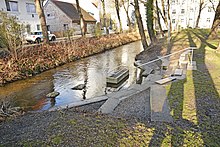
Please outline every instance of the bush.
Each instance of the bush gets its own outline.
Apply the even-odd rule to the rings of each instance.
[[[0,12],[0,20],[2,21],[0,25],[0,44],[1,48],[7,48],[11,55],[16,59],[17,59],[17,49],[21,47],[22,43],[22,39],[24,32],[24,26],[18,23],[16,17],[10,16],[6,13],[2,12]]]

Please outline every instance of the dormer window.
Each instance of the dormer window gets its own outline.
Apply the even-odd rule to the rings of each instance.
[[[7,11],[18,12],[18,2],[16,1],[5,0]]]

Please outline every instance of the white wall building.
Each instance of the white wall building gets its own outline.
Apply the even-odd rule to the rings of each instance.
[[[4,11],[13,16],[16,16],[19,22],[25,25],[28,29],[28,30],[33,31],[41,30],[39,18],[36,12],[35,5],[35,4],[34,0],[0,0],[0,11]]]
[[[99,12],[98,8],[94,6],[90,0],[79,0],[79,4],[81,8],[85,10],[87,12],[97,20],[97,23],[100,19],[99,16]],[[76,4],[76,0],[56,0],[59,1],[66,2],[74,4]],[[49,0],[45,1],[45,5],[46,3],[46,2]]]
[[[199,12],[199,10],[200,0],[171,0],[170,3],[170,15],[172,28],[173,30],[177,30],[183,28],[189,28],[187,27],[195,28],[196,26],[196,22]],[[204,0],[204,2],[201,13],[198,26],[200,28],[211,28],[214,18],[215,14],[215,10],[218,4],[219,0],[212,0],[212,4],[209,0]],[[159,2],[159,7],[163,7],[161,5],[161,1],[157,1]]]

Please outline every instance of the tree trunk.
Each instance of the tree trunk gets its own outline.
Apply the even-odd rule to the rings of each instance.
[[[120,15],[119,2],[118,0],[115,0],[115,6],[118,19],[119,23],[119,28],[121,34],[122,31],[122,25]]]
[[[218,36],[217,35],[218,30],[220,23],[220,2],[219,0],[218,6],[217,6],[214,19],[211,30],[209,34],[209,36],[214,37]]]
[[[164,0],[161,0],[162,6],[162,11],[163,15],[162,16],[164,21],[167,28],[168,30],[168,23],[166,14],[165,9],[165,4]]]
[[[172,31],[172,27],[170,15],[170,0],[167,0],[167,6],[168,8],[167,9],[168,13],[167,11],[168,20],[169,22],[168,23],[168,27],[170,28],[168,28],[170,32]]]
[[[153,4],[153,0],[148,0],[146,3],[146,9],[147,9],[146,11],[147,15],[146,13],[147,19],[147,25],[148,33],[150,37],[151,42],[153,45],[156,41],[157,40],[155,34],[153,26],[154,26],[153,17],[153,8],[154,8]]]
[[[76,4],[78,13],[80,18],[80,23],[81,35],[84,37],[86,34],[86,26],[85,22],[83,18],[83,16],[81,12],[81,9],[79,5],[79,0],[76,0]]]
[[[146,39],[146,38],[143,25],[142,20],[139,9],[139,5],[138,0],[134,0],[135,15],[139,30],[139,31],[141,38],[142,43],[144,50],[146,50],[148,46]]]
[[[164,33],[161,25],[160,18],[160,12],[159,14],[160,9],[159,11],[158,1],[156,0],[156,10],[158,23],[161,35],[164,36]]]
[[[40,20],[43,36],[44,36],[43,43],[48,44],[49,44],[48,32],[47,28],[46,21],[43,9],[42,8],[41,1],[39,0],[35,0],[36,10],[38,14]]]
[[[198,28],[199,21],[201,16],[202,7],[204,3],[202,0],[200,0],[199,7],[199,13],[197,18],[195,27]]]
[[[109,34],[109,31],[107,27],[106,16],[105,2],[105,0],[101,0],[103,9],[103,18],[104,22],[103,23],[103,27],[105,28],[106,32],[106,34]]]
[[[125,2],[124,0],[122,0],[122,5],[126,13],[127,20],[129,28],[129,31],[131,31],[131,22],[128,11],[129,9],[129,0],[126,1],[127,4],[127,8],[126,9]]]

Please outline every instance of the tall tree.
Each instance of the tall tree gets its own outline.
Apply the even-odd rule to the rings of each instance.
[[[86,34],[86,24],[83,18],[83,16],[81,12],[81,9],[79,4],[79,0],[76,0],[76,4],[78,13],[80,18],[80,23],[81,35],[84,37]]]
[[[153,45],[156,41],[157,40],[155,34],[153,26],[154,26],[153,17],[153,8],[154,10],[153,0],[149,0],[147,1],[145,7],[146,5],[146,11],[147,21],[147,25],[148,33],[150,37],[151,43],[153,43]]]
[[[220,0],[219,2],[215,12],[215,15],[211,30],[209,34],[209,36],[213,37],[217,36],[218,26],[219,28],[220,22]]]
[[[119,31],[122,32],[122,25],[120,15],[120,9],[119,4],[119,0],[117,0],[113,1],[115,2],[115,6],[118,19],[119,23]]]
[[[170,0],[167,0],[167,10],[168,24],[168,31],[171,32],[172,30],[171,20],[170,13]]]
[[[141,36],[141,40],[144,50],[146,50],[148,46],[146,39],[146,38],[145,34],[142,20],[139,8],[139,5],[138,0],[134,0],[135,15],[139,30],[140,36]]]
[[[48,44],[49,44],[49,41],[47,28],[45,16],[44,12],[42,8],[42,5],[41,0],[35,0],[36,11],[37,11],[40,21],[43,35],[44,36],[43,43]]]
[[[158,0],[156,0],[156,9],[157,19],[160,31],[161,35],[164,36],[164,34],[161,24],[160,14],[160,10],[158,4]]]
[[[168,19],[166,14],[165,5],[165,1],[163,0],[161,0],[162,8],[162,10],[161,15],[163,19],[165,24],[167,27],[168,29]],[[169,6],[168,5],[168,7],[169,7]]]
[[[205,7],[207,4],[206,5],[205,0],[199,0],[199,10],[198,17],[197,18],[195,27],[198,28],[199,22],[201,16],[201,12]]]
[[[131,31],[131,21],[129,16],[129,12],[130,0],[121,0],[122,4],[123,7],[126,13],[128,26],[129,26],[129,31]]]
[[[106,20],[107,22],[106,17],[106,13],[105,0],[101,0],[103,12],[103,26],[106,30],[106,34],[109,34],[109,31],[107,27],[107,23]]]

